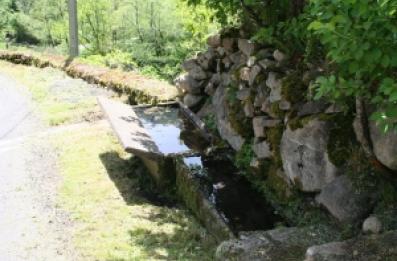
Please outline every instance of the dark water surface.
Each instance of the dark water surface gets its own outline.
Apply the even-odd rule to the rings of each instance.
[[[200,180],[201,188],[205,193],[210,201],[214,205],[225,221],[235,233],[243,231],[264,230],[273,228],[275,223],[281,220],[274,212],[273,207],[268,204],[261,194],[255,191],[245,177],[241,176],[231,160],[226,158],[222,159],[211,157],[204,157],[190,157],[184,159],[185,164],[189,166],[196,178]]]
[[[160,107],[138,108],[134,109],[140,120],[143,126],[156,144],[161,152],[165,154],[182,154],[188,152],[194,152],[203,156],[185,157],[184,160],[185,164],[190,168],[192,173],[200,181],[201,189],[205,194],[209,200],[216,208],[225,221],[234,232],[258,230],[264,230],[273,228],[275,223],[280,220],[274,213],[273,209],[259,193],[252,189],[251,184],[242,176],[229,158],[216,153],[211,156],[205,156],[205,151],[210,145],[199,130],[195,127],[191,120],[187,118],[180,111],[178,107],[167,106],[165,107]]]

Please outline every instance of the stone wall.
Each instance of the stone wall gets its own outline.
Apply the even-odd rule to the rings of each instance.
[[[238,153],[249,150],[250,170],[260,176],[252,178],[266,184],[284,195],[291,195],[291,191],[297,190],[311,195],[312,204],[325,209],[336,219],[343,223],[352,223],[367,217],[373,205],[374,196],[367,193],[358,193],[349,174],[358,168],[354,164],[355,158],[360,157],[360,161],[366,161],[360,153],[360,145],[356,140],[353,124],[355,113],[354,108],[345,108],[320,100],[313,100],[310,84],[322,73],[322,67],[305,63],[302,57],[291,57],[282,51],[268,46],[260,46],[236,33],[225,32],[211,36],[208,40],[208,49],[183,63],[183,69],[187,72],[176,79],[176,84],[181,98],[186,105],[198,113],[203,119],[214,117],[218,134]],[[386,136],[380,134],[374,125],[370,129],[375,154],[390,172],[397,171],[397,134],[391,133]]]

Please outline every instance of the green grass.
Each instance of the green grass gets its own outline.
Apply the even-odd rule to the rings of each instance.
[[[137,170],[136,160],[124,152],[108,128],[93,124],[85,128],[56,134],[50,139],[58,151],[58,168],[62,178],[59,191],[58,205],[69,213],[73,224],[73,241],[76,248],[81,254],[84,260],[114,261],[151,260],[212,260],[215,246],[214,241],[186,209],[179,207],[169,208],[147,198],[147,188],[152,184],[142,187],[142,174]],[[76,88],[69,90],[61,88],[53,88],[54,82],[64,79],[65,74],[52,68],[40,69],[0,62],[0,71],[12,77],[28,88],[38,108],[49,125],[62,125],[80,121],[88,115],[99,111],[94,97],[87,96],[82,89]],[[84,99],[77,99],[83,95]]]
[[[75,229],[74,242],[78,249],[89,260],[212,260],[213,249],[214,245],[203,228],[198,225],[193,217],[185,209],[163,207],[154,205],[140,195],[139,179],[131,158],[122,151],[115,138],[102,128],[99,127],[65,133],[54,138],[54,142],[59,150],[60,156],[60,168],[63,180],[59,201],[60,206],[71,213]]]
[[[16,65],[6,62],[0,61],[0,71],[11,76],[20,83],[27,87],[38,107],[44,119],[49,125],[54,126],[71,123],[80,122],[87,118],[91,114],[99,113],[100,110],[96,102],[95,97],[88,97],[74,102],[68,101],[67,98],[74,97],[78,98],[79,93],[72,93],[68,91],[53,93],[51,90],[51,86],[58,80],[64,79],[65,75],[64,73],[52,68],[42,69],[20,65]]]

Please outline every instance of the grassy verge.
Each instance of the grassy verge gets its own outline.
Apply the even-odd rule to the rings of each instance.
[[[85,260],[113,261],[146,260],[212,260],[215,245],[207,233],[184,208],[165,206],[150,195],[142,186],[141,168],[137,167],[135,159],[125,153],[106,127],[93,124],[85,128],[56,134],[50,138],[59,153],[59,169],[62,179],[59,195],[59,206],[70,213],[73,223],[74,244]],[[100,111],[96,104],[95,97],[92,93],[96,89],[85,86],[75,86],[79,81],[68,78],[64,73],[52,68],[40,69],[0,62],[0,72],[11,76],[29,89],[41,113],[50,125],[61,125],[84,120],[87,115]]]
[[[206,232],[197,224],[192,216],[182,209],[154,205],[141,195],[137,170],[132,163],[132,159],[124,153],[113,136],[111,136],[105,128],[93,127],[88,130],[80,130],[62,134],[57,136],[54,141],[60,153],[60,167],[63,180],[63,185],[60,192],[60,205],[71,213],[75,226],[75,243],[79,251],[90,260],[212,260],[213,246]]]
[[[164,81],[154,79],[150,77],[147,77],[135,72],[125,72],[121,70],[111,69],[101,66],[97,66],[85,63],[80,59],[71,60],[64,56],[55,55],[43,53],[39,53],[32,51],[12,51],[0,50],[0,59],[18,64],[22,64],[31,66],[35,66],[40,68],[51,67],[64,71],[70,76],[92,82],[111,89],[118,93],[129,96],[131,102],[139,104],[154,104],[171,100],[175,100],[177,93],[176,87]]]
[[[49,125],[54,126],[63,124],[79,122],[90,119],[94,115],[98,115],[100,111],[94,95],[82,97],[81,92],[85,89],[89,88],[83,82],[76,81],[67,88],[63,88],[62,83],[65,79],[66,75],[64,73],[52,68],[40,69],[33,67],[28,67],[21,65],[16,65],[6,62],[0,61],[0,71],[11,76],[20,83],[27,87],[38,107],[44,119]],[[82,86],[75,86],[79,84]],[[72,91],[70,87],[74,88]]]

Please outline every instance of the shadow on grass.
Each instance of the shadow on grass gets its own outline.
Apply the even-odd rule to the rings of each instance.
[[[157,206],[176,207],[176,201],[172,198],[167,197],[160,194],[141,160],[133,156],[127,160],[120,157],[118,153],[114,151],[101,154],[100,157],[102,163],[105,167],[109,176],[119,191],[125,202],[129,205],[143,204],[148,202],[153,205]]]
[[[147,256],[148,260],[213,260],[215,241],[197,222],[192,221],[193,217],[189,215],[178,206],[175,201],[160,195],[143,164],[138,158],[132,157],[126,160],[120,157],[117,152],[108,152],[100,155],[100,158],[107,171],[109,176],[121,194],[125,202],[129,205],[151,204],[157,206],[163,206],[148,214],[147,219],[154,223],[155,231],[144,228],[137,228],[132,230],[128,230],[131,245],[139,246]],[[107,261],[128,261],[131,259],[119,259],[107,259]]]
[[[179,224],[171,231],[154,231],[144,228],[138,228],[128,231],[130,238],[130,243],[136,246],[140,246],[142,250],[147,256],[147,260],[187,260],[191,261],[200,260],[214,260],[214,255],[216,243],[214,239],[201,227],[199,227],[196,223],[192,222],[187,218],[177,214],[171,215],[162,209],[159,212],[150,216],[149,219],[157,225],[160,226],[164,224]],[[130,259],[107,259],[107,261],[130,261]]]
[[[136,245],[141,245],[147,253],[149,253],[149,259],[169,260],[213,260],[213,255],[214,251],[213,247],[215,244],[212,238],[204,233],[199,233],[200,229],[195,228],[190,224],[186,223],[185,227],[182,226],[176,229],[172,233],[158,232],[154,233],[151,231],[144,229],[137,229],[129,231],[132,243]]]

